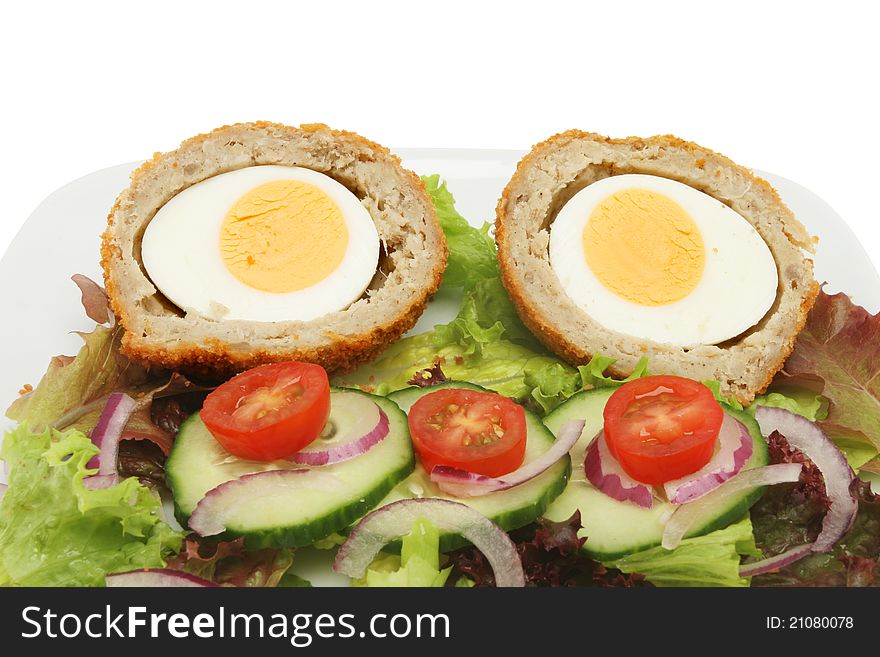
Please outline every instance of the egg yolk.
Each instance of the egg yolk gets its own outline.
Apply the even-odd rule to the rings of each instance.
[[[663,194],[647,189],[632,188],[619,191],[607,197],[595,207],[586,224],[582,236],[584,253],[588,266],[604,286],[619,296],[639,305],[653,306],[671,303],[684,298],[694,290],[700,281],[705,264],[705,249],[702,237],[694,221],[678,203]]]
[[[278,180],[257,186],[239,198],[228,212],[221,227],[220,248],[224,264],[235,277],[250,287],[273,293],[288,293],[309,287],[324,279],[340,265],[346,252],[349,236],[342,212],[331,198],[315,185],[297,180]]]

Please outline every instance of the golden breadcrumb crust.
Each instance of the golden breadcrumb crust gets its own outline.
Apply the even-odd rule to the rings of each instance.
[[[641,150],[649,146],[671,147],[684,150],[698,157],[695,163],[700,169],[705,166],[707,155],[725,165],[738,170],[754,185],[763,188],[777,202],[782,203],[777,191],[765,180],[721,154],[696,144],[671,135],[663,135],[646,138],[632,137],[617,139],[573,129],[552,136],[536,145],[519,162],[515,172],[503,191],[496,207],[495,236],[502,280],[522,321],[546,347],[574,366],[586,364],[594,354],[582,348],[561,331],[554,320],[554,308],[539,308],[531,302],[519,276],[514,271],[516,264],[506,251],[508,236],[506,225],[507,213],[514,191],[524,182],[531,166],[542,157],[569,141],[583,139]],[[749,395],[736,394],[739,402],[749,404],[755,395],[765,391],[794,348],[797,336],[803,328],[820,288],[816,281],[812,281],[810,290],[805,295],[795,322],[778,352],[778,356],[767,367],[765,380]],[[632,372],[612,366],[607,370],[610,375],[619,378],[627,377]],[[791,239],[791,234],[785,229],[786,234]]]
[[[304,361],[321,365],[330,372],[348,370],[373,359],[415,325],[428,301],[439,288],[446,265],[448,253],[444,236],[423,182],[415,173],[402,167],[400,158],[384,147],[353,132],[332,129],[319,122],[292,128],[302,132],[324,134],[378,151],[395,164],[411,183],[413,192],[419,194],[429,211],[429,223],[439,236],[440,247],[434,255],[430,279],[391,320],[382,325],[373,326],[356,335],[341,335],[329,330],[325,331],[326,342],[315,348],[261,349],[253,348],[244,350],[218,338],[208,338],[202,343],[169,343],[158,346],[146,343],[138,335],[126,330],[121,340],[121,350],[129,358],[146,365],[192,372],[202,375],[225,377],[262,364],[292,360]],[[123,257],[113,237],[114,217],[120,206],[122,194],[109,212],[107,230],[102,234],[101,259],[105,285],[111,308],[123,329],[133,324],[112,269],[113,262]],[[208,140],[223,132],[238,128],[291,128],[279,123],[259,121],[227,125],[185,140],[182,147]],[[135,186],[166,154],[158,152],[131,174],[131,185]]]

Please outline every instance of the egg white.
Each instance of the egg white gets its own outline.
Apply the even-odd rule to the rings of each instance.
[[[722,202],[683,183],[651,175],[625,174],[602,179],[577,192],[562,208],[551,226],[549,250],[551,266],[569,297],[602,326],[630,336],[683,347],[714,344],[736,337],[758,323],[772,306],[776,298],[778,283],[777,265],[768,246],[748,221]],[[637,304],[615,294],[600,281],[587,264],[583,248],[583,231],[595,207],[611,194],[630,188],[643,188],[661,193],[675,201],[688,213],[701,233],[705,248],[705,267],[699,283],[686,297],[668,304],[651,306]]]
[[[142,263],[154,285],[173,303],[188,313],[196,313],[210,318],[276,322],[292,320],[307,321],[347,307],[361,296],[376,272],[379,254],[379,237],[374,223],[367,210],[350,190],[327,175],[301,167],[264,165],[244,168],[217,175],[185,189],[162,206],[147,226],[142,242]],[[221,227],[226,214],[239,198],[259,185],[278,180],[296,180],[312,184],[328,195],[339,208],[348,231],[348,243],[342,262],[328,276],[308,288],[287,293],[272,293],[253,288],[236,278],[223,263],[220,245]]]

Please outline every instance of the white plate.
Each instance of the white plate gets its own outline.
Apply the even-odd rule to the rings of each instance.
[[[79,272],[100,281],[99,240],[108,213],[118,193],[127,186],[129,174],[139,163],[128,163],[91,173],[54,192],[32,213],[0,261],[0,308],[4,309],[0,332],[4,363],[0,373],[0,406],[7,407],[24,383],[36,384],[53,354],[75,354],[82,342],[72,331],[89,330],[94,326],[83,314],[77,290],[69,276]],[[827,291],[845,291],[859,304],[876,313],[880,308],[880,277],[854,234],[836,212],[816,194],[790,180],[768,173],[756,172],[770,182],[810,232],[821,237],[815,260],[816,279],[828,282]],[[404,165],[420,174],[440,173],[456,198],[458,210],[475,226],[493,220],[497,199],[523,153],[517,151],[448,149],[400,149]],[[294,571],[318,583],[343,583],[326,571],[327,556],[300,551]],[[413,331],[418,332],[448,320],[457,307],[455,299],[435,299]],[[12,424],[3,417],[0,427],[7,428]]]

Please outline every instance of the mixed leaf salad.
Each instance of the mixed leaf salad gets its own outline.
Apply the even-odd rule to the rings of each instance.
[[[452,322],[398,341],[373,363],[330,380],[320,367],[291,363],[256,368],[227,382],[190,379],[176,372],[146,370],[120,353],[120,334],[100,286],[77,275],[86,313],[98,324],[75,357],[55,357],[37,387],[26,387],[6,413],[18,426],[6,434],[1,451],[9,477],[0,502],[0,585],[29,586],[309,586],[290,571],[301,546],[337,551],[334,567],[358,586],[870,586],[880,583],[880,498],[855,473],[880,473],[880,320],[843,295],[821,293],[791,356],[769,389],[747,408],[719,396],[717,382],[653,376],[646,360],[624,382],[605,375],[612,361],[598,354],[586,365],[574,368],[547,351],[521,322],[502,284],[488,224],[476,230],[455,210],[453,197],[436,175],[424,178],[449,244],[449,262],[440,293],[461,296],[460,310]],[[644,444],[668,445],[661,456]]]

